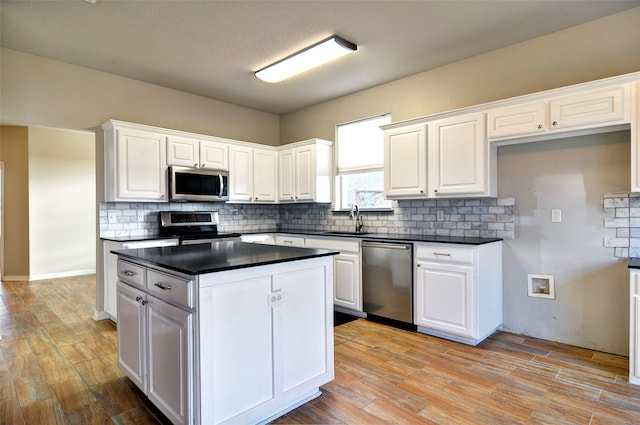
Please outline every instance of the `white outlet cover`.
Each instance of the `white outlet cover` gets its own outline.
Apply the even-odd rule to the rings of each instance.
[[[533,297],[540,297],[544,298],[555,299],[555,290],[554,277],[550,275],[528,274],[528,296]]]
[[[551,222],[554,223],[561,223],[562,221],[562,211],[561,209],[557,209],[553,208],[555,209],[551,209]]]

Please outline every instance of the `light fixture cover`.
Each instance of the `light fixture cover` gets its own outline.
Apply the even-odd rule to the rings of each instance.
[[[357,50],[356,45],[337,36],[333,36],[296,53],[275,63],[255,72],[256,77],[266,82],[272,83],[276,83],[311,69]]]

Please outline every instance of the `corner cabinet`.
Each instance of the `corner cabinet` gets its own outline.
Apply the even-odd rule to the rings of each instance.
[[[257,203],[275,203],[277,199],[277,171],[278,153],[274,150],[262,149],[236,145],[231,145],[229,149],[229,201],[234,202]]]
[[[134,125],[109,121],[102,125],[105,162],[105,179],[104,183],[105,201],[110,202],[121,201],[125,202],[146,201],[167,202],[167,174],[166,136],[161,133],[138,128]]]
[[[279,201],[283,203],[292,202],[308,202],[327,203],[331,202],[333,143],[329,141],[318,139],[317,138],[282,146],[278,153],[278,183]]]
[[[391,199],[414,198],[422,198],[427,197],[427,124],[417,124],[403,127],[384,130],[384,168],[385,172],[384,189],[385,197]]]
[[[428,123],[429,140],[428,144],[429,196],[447,198],[473,196],[481,196],[494,197],[497,193],[497,146],[491,146],[485,137],[485,113],[477,113],[457,116]]]
[[[415,243],[415,279],[414,320],[420,332],[472,345],[476,345],[502,326],[502,241],[474,246],[468,245]]]

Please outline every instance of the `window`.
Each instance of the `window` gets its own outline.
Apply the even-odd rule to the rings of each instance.
[[[384,148],[383,131],[379,127],[391,122],[391,114],[387,114],[337,126],[336,139],[337,172],[336,179],[336,209],[349,209],[356,203],[360,209],[388,209],[392,208],[392,202],[384,198]]]

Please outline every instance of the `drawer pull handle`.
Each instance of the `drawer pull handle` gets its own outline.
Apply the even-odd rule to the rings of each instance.
[[[445,256],[449,257],[452,255],[449,253],[444,253],[434,252],[433,254],[437,256]]]
[[[160,283],[155,283],[155,287],[156,286],[163,290],[171,290],[171,285],[167,283],[163,283],[159,282]]]
[[[129,270],[122,270],[120,273],[125,276],[130,277],[134,276],[137,274],[133,271]]]

